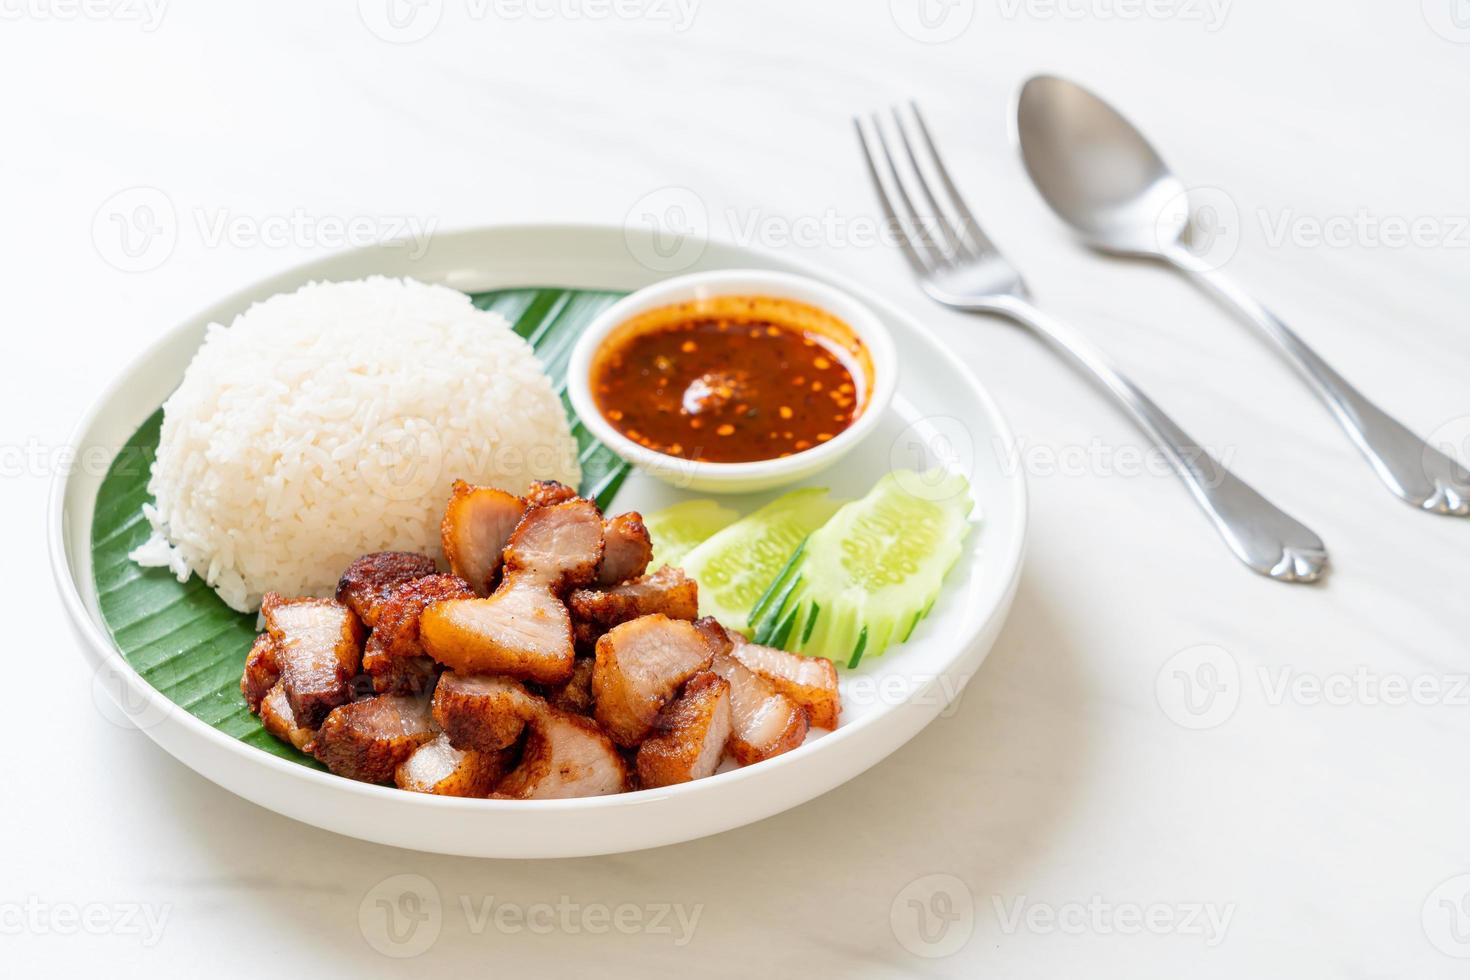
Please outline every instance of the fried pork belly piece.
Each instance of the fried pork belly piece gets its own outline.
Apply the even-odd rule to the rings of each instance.
[[[715,655],[711,669],[729,682],[732,713],[732,729],[728,744],[729,751],[741,765],[750,765],[794,749],[802,743],[808,731],[809,723],[805,710],[792,699],[779,692],[771,682],[743,665],[731,655]]]
[[[379,783],[391,781],[397,768],[421,745],[437,735],[431,716],[429,698],[420,696],[381,695],[335,708],[326,718],[308,750],[336,774],[366,782]]]
[[[331,710],[349,700],[351,678],[358,673],[362,650],[362,627],[356,615],[345,605],[331,600],[310,598],[288,600],[276,593],[267,593],[261,606],[267,630],[275,646],[274,655],[291,709],[298,722],[308,728],[317,727]]]
[[[698,611],[698,585],[678,567],[663,566],[652,574],[605,589],[576,589],[568,597],[567,604],[573,618],[575,640],[583,646],[591,646],[602,633],[614,626],[646,615],[661,614],[671,619],[694,620]]]
[[[394,772],[394,781],[400,789],[429,794],[462,797],[487,797],[506,773],[505,753],[468,751],[455,748],[444,733],[416,748]]]
[[[553,685],[563,683],[571,676],[574,659],[570,618],[565,607],[546,586],[525,573],[509,577],[490,598],[440,601],[429,607],[420,617],[420,638],[425,650],[441,663],[462,674],[497,673]]]
[[[595,668],[595,657],[583,656],[576,659],[571,678],[563,685],[551,687],[547,691],[547,700],[555,707],[574,714],[591,715],[595,701],[592,692],[592,678]]]
[[[650,732],[660,712],[692,675],[710,667],[712,652],[704,637],[691,623],[656,614],[636,619],[613,628],[597,642],[592,684],[596,718],[614,742],[625,747],[636,746]]]
[[[604,549],[601,514],[591,502],[576,498],[556,504],[530,508],[513,533],[504,551],[505,577],[533,578],[555,590],[587,584],[595,577]]]
[[[479,596],[489,596],[500,572],[503,550],[527,508],[521,499],[496,488],[469,485],[463,481],[456,481],[441,526],[442,547],[453,573],[468,583]]]
[[[450,670],[441,676],[433,697],[432,711],[434,720],[455,748],[490,753],[509,747],[518,739],[526,723],[534,719],[543,706],[539,699],[528,693],[520,682],[507,677],[491,675],[463,675]]]
[[[804,656],[750,642],[740,635],[735,633],[731,653],[734,659],[772,684],[776,690],[790,698],[806,710],[812,726],[830,730],[837,728],[840,705],[837,672],[832,662],[825,658]]]
[[[268,632],[258,635],[247,657],[241,680],[240,689],[252,712],[260,713],[261,703],[278,683],[280,679],[280,671],[276,656],[276,644]]]
[[[732,729],[730,686],[728,682],[712,672],[705,671],[694,675],[685,686],[683,693],[660,714],[653,733],[642,742],[636,755],[636,770],[641,788],[655,788],[706,777],[714,773],[720,763]]]
[[[629,789],[628,769],[621,755],[606,734],[591,719],[546,707],[531,724],[520,764],[496,788],[496,795],[522,799],[552,799],[609,795]]]
[[[606,520],[603,525],[604,553],[595,582],[602,587],[611,586],[643,575],[652,558],[652,546],[651,537],[638,512],[626,512]]]
[[[718,621],[711,617],[706,616],[696,619],[693,624],[705,639],[714,655],[729,654],[733,648],[733,642],[729,634]]]
[[[336,599],[353,610],[367,627],[376,626],[382,605],[398,587],[410,581],[435,574],[437,568],[432,558],[422,554],[406,552],[379,552],[362,556],[350,565],[339,580],[336,591]]]
[[[308,745],[316,734],[312,729],[299,726],[286,696],[283,684],[277,682],[259,703],[259,714],[265,730],[274,736],[289,743],[299,750],[305,751]]]
[[[557,481],[551,480],[532,482],[523,497],[526,507],[533,507],[550,506],[578,498],[575,490]]]
[[[381,604],[378,623],[369,636],[362,661],[362,669],[373,678],[374,689],[380,693],[422,693],[429,689],[437,672],[434,662],[427,657],[420,636],[420,621],[423,611],[430,605],[441,600],[474,598],[475,593],[464,580],[454,575],[431,575],[402,584]]]

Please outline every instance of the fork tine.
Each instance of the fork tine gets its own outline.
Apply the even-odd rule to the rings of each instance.
[[[911,100],[909,104],[911,113],[935,171],[944,188],[961,223],[960,232],[980,254],[998,254],[998,250],[985,234],[950,177],[916,102]]]
[[[894,124],[914,175],[918,187],[927,203],[945,241],[948,253],[956,259],[963,260],[973,259],[975,255],[964,240],[956,233],[949,218],[933,194],[913,147],[899,108],[895,107],[892,112]]]
[[[908,235],[910,246],[923,257],[925,264],[931,272],[942,269],[949,264],[949,258],[938,248],[930,242],[922,230],[922,219],[909,196],[883,130],[881,118],[875,113],[872,118],[871,125],[880,147],[899,202],[911,231]]]
[[[878,199],[886,220],[895,230],[904,256],[910,265],[916,276],[923,277],[928,275],[931,270],[924,258],[914,246],[894,209],[879,173],[878,167],[860,118],[855,116],[853,121],[865,162]],[[901,185],[897,185],[901,193]]]

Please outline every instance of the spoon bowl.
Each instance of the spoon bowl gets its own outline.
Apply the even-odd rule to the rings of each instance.
[[[1090,245],[1101,250],[1133,255],[1158,256],[1178,241],[1189,223],[1189,209],[1172,206],[1188,193],[1145,137],[1109,104],[1079,85],[1055,76],[1043,75],[1028,79],[1019,95],[1016,117],[1021,156],[1031,180],[1050,207]]]

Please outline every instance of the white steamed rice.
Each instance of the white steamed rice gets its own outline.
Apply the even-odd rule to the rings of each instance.
[[[314,283],[253,305],[227,328],[213,323],[178,388],[165,404],[160,445],[148,488],[155,502],[143,508],[155,534],[130,556],[141,565],[169,567],[182,582],[195,572],[237,611],[256,610],[266,590],[291,595],[330,595],[345,565],[366,552],[401,549],[440,555],[438,527],[454,479],[521,492],[535,479],[555,479],[576,487],[580,478],[576,449],[562,404],[528,344],[497,314],[477,310],[463,293],[407,279],[372,278],[352,282]]]

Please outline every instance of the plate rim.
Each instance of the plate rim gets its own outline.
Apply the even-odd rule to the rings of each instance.
[[[358,782],[274,756],[212,726],[168,699],[137,672],[93,615],[73,576],[91,573],[90,547],[84,568],[73,569],[68,546],[67,495],[77,469],[63,467],[52,479],[46,514],[48,549],[53,576],[72,626],[92,654],[94,672],[109,669],[127,685],[129,695],[177,719],[189,733],[249,763],[257,763],[293,779],[355,797],[404,803],[409,796],[414,806],[467,813],[562,813],[643,806],[663,799],[707,795],[805,760],[829,743],[835,747],[885,717],[877,712],[758,766],[744,767],[678,786],[575,799],[515,801],[408,794],[395,788]],[[287,278],[308,279],[319,269],[383,252],[390,245],[382,243],[339,251],[262,276],[172,324],[120,369],[92,400],[69,434],[65,449],[78,459],[82,440],[114,397],[165,348],[214,309],[228,305],[243,308],[268,283]],[[1029,515],[1028,493],[1023,471],[1008,474],[1009,497],[1004,507],[984,508],[1008,513],[1015,522],[1015,533],[1001,564],[1008,574],[995,603],[970,634],[956,641],[946,668],[953,667],[989,631],[997,633],[1007,617],[1024,567]],[[835,285],[914,332],[940,354],[950,354],[951,348],[917,317],[862,284],[803,257],[753,247],[712,236],[705,243],[773,261],[789,269]],[[436,240],[496,235],[511,237],[528,234],[602,235],[631,233],[625,225],[575,222],[520,222],[469,226],[435,234]],[[988,427],[1005,452],[1014,449],[1016,437],[998,403],[963,360],[950,356],[951,366],[985,411]],[[886,756],[879,756],[834,785],[774,811],[788,810],[848,781]],[[908,700],[935,693],[945,672],[941,671],[909,693]],[[925,728],[959,690],[940,690],[940,708],[913,733]],[[180,755],[154,737],[151,726],[139,727],[175,759]],[[699,833],[666,841],[670,843],[705,835]],[[75,529],[90,540],[90,527]],[[207,771],[199,774],[218,783]],[[677,273],[659,274],[660,281]]]

